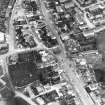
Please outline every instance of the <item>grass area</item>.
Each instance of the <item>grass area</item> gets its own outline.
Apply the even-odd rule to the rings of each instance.
[[[29,84],[33,82],[38,79],[38,74],[35,64],[32,62],[24,62],[26,63],[22,63],[18,64],[18,63],[14,65],[10,65],[9,67],[9,71],[13,85],[19,87],[21,87]]]

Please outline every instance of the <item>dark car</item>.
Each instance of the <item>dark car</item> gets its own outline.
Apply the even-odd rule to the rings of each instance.
[[[0,55],[7,53],[9,50],[9,46],[6,42],[4,45],[3,43],[0,47]]]

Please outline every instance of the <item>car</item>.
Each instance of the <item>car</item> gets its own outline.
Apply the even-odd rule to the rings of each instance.
[[[5,43],[6,44],[1,44],[0,47],[0,55],[7,53],[9,50],[9,44]]]

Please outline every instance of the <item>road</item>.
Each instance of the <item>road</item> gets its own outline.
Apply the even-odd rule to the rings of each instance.
[[[15,95],[16,93],[15,97],[17,97],[21,98],[28,103],[30,104],[28,105],[38,105],[33,101],[31,101],[33,100],[22,93],[18,91],[15,91]]]
[[[64,45],[62,43],[60,39],[60,35],[59,36],[57,30],[55,28],[54,24],[52,23],[52,21],[49,19],[49,16],[48,16],[48,10],[45,8],[45,5],[44,5],[44,0],[39,0],[40,1],[40,5],[41,5],[41,10],[45,18],[46,23],[49,26],[49,28],[54,36],[55,35],[56,38],[57,38],[57,40],[59,43],[60,46],[63,47],[64,50]],[[65,51],[65,50],[64,51]]]
[[[74,72],[76,70],[74,62],[67,60],[69,59],[64,59],[63,63],[64,61],[64,67],[65,71],[69,77],[69,78],[72,83],[80,98],[84,105],[95,105],[91,98],[88,94],[84,88],[82,83],[79,79],[78,76],[77,78]]]
[[[77,78],[74,72],[76,69],[75,63],[74,62],[69,60],[69,59],[66,58],[66,55],[64,46],[61,41],[58,34],[55,29],[55,27],[51,24],[51,20],[49,18],[47,11],[43,2],[43,0],[40,0],[41,5],[41,9],[43,13],[43,14],[45,17],[47,24],[50,26],[51,30],[54,34],[54,36],[55,34],[58,41],[60,46],[61,46],[62,52],[59,56],[57,56],[59,60],[63,63],[63,65],[65,72],[68,76],[68,78],[72,83],[80,98],[84,105],[95,105],[91,98],[88,94],[84,88],[82,83],[78,78],[78,76]]]
[[[16,9],[18,2],[16,1],[14,5],[14,7],[12,11],[12,14],[10,20],[9,25],[8,29],[9,27],[9,32],[7,38],[7,40],[9,44],[9,49],[10,51],[14,51],[15,43],[15,35],[13,23],[13,18],[17,9]]]

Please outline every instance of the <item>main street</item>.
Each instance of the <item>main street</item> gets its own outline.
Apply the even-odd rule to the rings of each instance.
[[[56,37],[58,41],[60,46],[61,46],[62,52],[59,56],[56,57],[62,62],[64,69],[65,73],[67,74],[68,78],[70,81],[68,82],[72,82],[73,86],[78,94],[78,95],[83,103],[85,105],[95,105],[91,98],[88,94],[84,88],[82,83],[79,79],[75,74],[75,70],[77,69],[75,65],[75,62],[71,61],[67,58],[66,57],[65,49],[63,44],[62,41],[61,41],[59,36],[58,33],[55,28],[51,22],[51,20],[50,20],[48,15],[47,10],[45,7],[43,0],[40,0],[41,5],[41,9],[43,13],[44,17],[45,15],[46,22],[50,27],[52,32],[53,32]]]

